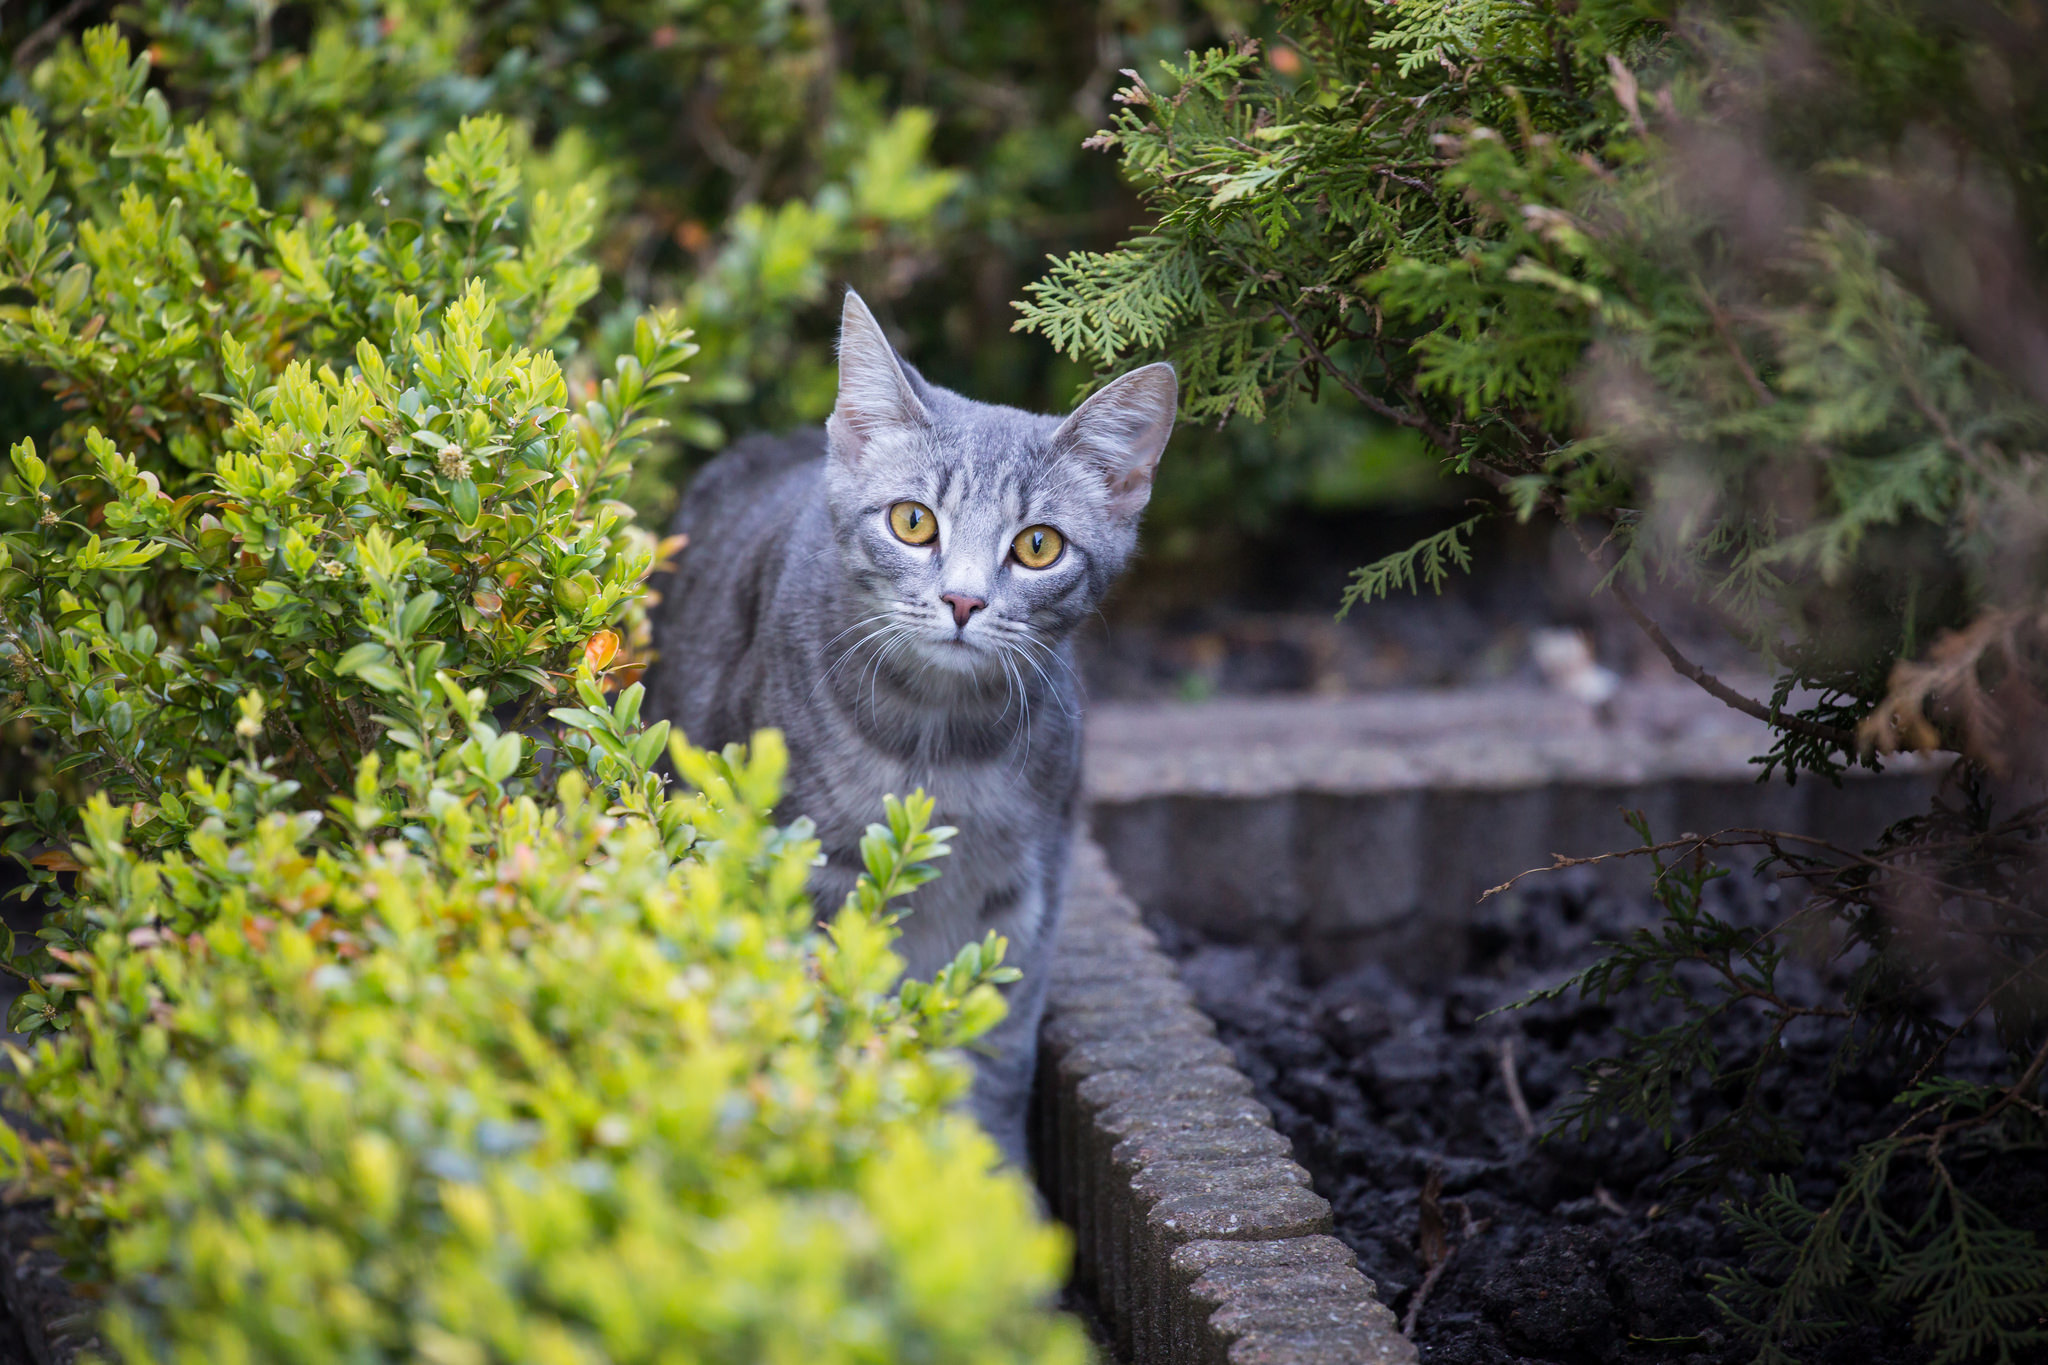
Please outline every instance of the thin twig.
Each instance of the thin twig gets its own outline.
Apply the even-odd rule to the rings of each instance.
[[[1778,845],[1782,842],[1798,843],[1847,862],[1915,879],[1931,889],[2019,913],[2027,913],[2026,908],[2010,899],[1958,886],[1906,864],[1889,862],[1850,850],[1817,837],[1779,830],[1733,826],[1708,835],[1688,834],[1660,843],[1580,857],[1553,854],[1550,865],[1528,869],[1482,893],[1479,902],[1510,889],[1526,877],[1542,873],[1661,853],[1682,847],[1689,854],[1711,848],[1764,846],[1779,855],[1788,857]]]
[[[1844,752],[1855,752],[1856,743],[1853,732],[1786,714],[1732,689],[1702,667],[1684,656],[1655,622],[1646,614],[1622,582],[1610,582],[1610,589],[1628,614],[1680,675],[1694,682],[1722,702],[1771,726],[1833,745]]]
[[[1946,1037],[1932,1049],[1902,1090],[1913,1090],[1921,1084],[1935,1065],[1962,1034],[1992,1003],[1996,996],[2014,984],[2024,975],[2040,975],[2043,964],[2038,957],[2018,967],[1994,988],[1984,993],[1968,1014],[1951,1028]],[[1910,1115],[1891,1135],[1897,1136],[1918,1117],[1918,1113]]]
[[[1525,1140],[1534,1140],[1537,1134],[1537,1125],[1521,1088],[1516,1065],[1516,1045],[1513,1036],[1502,1038],[1499,1049],[1499,1066],[1510,1103]]]
[[[1948,1121],[1937,1128],[1932,1135],[1937,1147],[1951,1133],[1987,1124],[2005,1109],[2016,1103],[2024,1103],[2023,1097],[2035,1086],[2048,1066],[2048,1038],[2044,1038],[2035,1051],[2026,1069],[2019,1078],[2003,1091],[2000,1098],[1980,1114]]]
[[[292,742],[296,753],[315,774],[331,793],[340,794],[341,789],[331,774],[318,762],[310,745],[297,722],[286,712],[282,717],[284,726]]]
[[[1692,283],[1711,320],[1717,336],[1734,361],[1749,387],[1763,406],[1773,406],[1776,401],[1775,395],[1763,382],[1730,330],[1726,316],[1716,303],[1702,281],[1695,274]]]
[[[1396,408],[1368,390],[1333,361],[1294,314],[1283,304],[1272,300],[1271,307],[1285,321],[1312,361],[1316,363],[1352,397],[1373,412],[1393,422],[1419,431],[1447,454],[1457,454],[1455,442],[1426,416]]]
[[[1948,418],[1924,393],[1910,365],[1903,368],[1904,388],[1914,408],[1935,430],[1944,447],[1970,470],[1982,478],[2007,500],[2007,510],[2033,514],[2028,519],[2038,525],[2043,519],[2038,513],[2038,499],[2034,491],[2001,473],[1985,460],[1981,451],[1974,450],[1956,432]]]
[[[1442,1258],[1428,1270],[1412,1299],[1402,1324],[1402,1335],[1412,1339],[1423,1308],[1431,1292],[1448,1267],[1462,1242],[1450,1247]]]
[[[24,39],[16,48],[12,60],[16,72],[25,72],[26,65],[42,48],[59,35],[68,25],[97,4],[99,0],[71,0],[70,4],[47,20]]]

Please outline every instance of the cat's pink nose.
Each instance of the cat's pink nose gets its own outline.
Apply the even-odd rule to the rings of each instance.
[[[961,593],[949,592],[940,594],[941,600],[951,605],[957,627],[964,627],[973,613],[987,606],[985,599]]]

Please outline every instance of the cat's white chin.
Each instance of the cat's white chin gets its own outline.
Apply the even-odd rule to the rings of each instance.
[[[918,656],[929,667],[943,674],[963,679],[977,679],[1001,672],[1001,664],[994,650],[965,636],[949,634],[928,636],[919,643]]]

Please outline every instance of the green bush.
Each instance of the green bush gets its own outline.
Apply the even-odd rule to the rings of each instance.
[[[641,316],[606,379],[576,397],[550,349],[596,281],[579,254],[597,220],[587,192],[521,194],[516,139],[500,119],[464,119],[425,158],[418,218],[371,225],[336,210],[278,214],[203,127],[179,123],[117,34],[104,28],[54,65],[76,82],[55,138],[20,107],[0,126],[0,356],[46,375],[67,411],[47,443],[17,442],[0,483],[0,633],[9,720],[31,725],[56,779],[5,809],[9,850],[29,861],[48,914],[34,945],[5,942],[0,968],[22,981],[9,1101],[32,1125],[0,1135],[19,1192],[50,1197],[66,1263],[105,1305],[96,1325],[113,1354],[132,1361],[1081,1360],[1078,1329],[1046,1308],[1064,1267],[1064,1243],[958,1107],[970,1075],[959,1053],[1001,1017],[1002,941],[970,944],[935,982],[898,982],[891,901],[929,877],[945,843],[922,796],[891,804],[866,843],[869,876],[823,930],[802,893],[817,849],[804,826],[773,827],[783,758],[776,736],[712,757],[643,722],[620,647],[658,548],[617,496],[694,344],[670,315]],[[671,792],[653,767],[665,753],[693,792]]]
[[[89,808],[77,909],[86,946],[60,954],[77,1001],[74,1026],[16,1061],[15,1102],[51,1136],[7,1143],[28,1192],[52,1196],[72,1268],[108,1290],[101,1334],[118,1357],[134,1361],[1080,1361],[1078,1331],[1037,1307],[1058,1284],[1065,1252],[1015,1173],[992,1173],[993,1147],[950,1103],[965,1091],[966,1064],[939,1050],[973,1037],[1002,1012],[978,945],[937,982],[890,993],[899,970],[885,900],[914,884],[941,845],[925,827],[929,803],[896,806],[869,842],[874,879],[820,934],[802,892],[816,844],[762,819],[778,794],[781,748],[765,737],[749,758],[717,759],[676,746],[677,765],[703,794],[667,799],[668,837],[653,819],[613,813],[577,770],[562,776],[550,801],[492,799],[485,780],[438,782],[410,837],[375,838],[376,759],[365,760],[355,843],[314,843],[312,813],[272,812],[238,837],[201,829],[186,852],[144,857],[130,846],[127,812],[100,797]],[[698,854],[677,860],[674,827],[694,832]]]
[[[346,792],[360,755],[394,741],[418,757],[426,782],[459,742],[454,695],[479,688],[485,709],[514,707],[515,730],[594,634],[621,623],[655,550],[616,498],[653,394],[677,381],[692,344],[668,319],[646,317],[600,393],[572,414],[562,371],[547,350],[595,282],[575,253],[590,233],[589,197],[572,213],[544,193],[522,206],[501,123],[467,120],[427,162],[437,225],[415,237],[333,221],[311,225],[264,211],[246,175],[219,159],[203,130],[175,131],[111,29],[88,36],[96,135],[58,141],[53,166],[36,120],[17,108],[0,131],[0,257],[10,286],[35,300],[0,313],[0,356],[38,367],[73,412],[44,453],[25,441],[12,452],[3,635],[27,719],[66,737],[59,768],[130,806],[144,843],[177,844],[201,818],[174,790],[194,762],[213,768],[254,746],[283,792],[235,798],[283,801]],[[8,807],[10,848],[60,840],[72,815],[50,787],[30,807]],[[130,168],[116,197],[79,183],[110,158]]]
[[[2048,905],[2039,876],[2048,647],[2041,546],[2048,523],[2048,387],[2041,364],[2048,144],[2039,30],[2025,5],[1948,6],[1907,0],[1742,0],[1685,9],[1656,0],[1298,2],[1287,7],[1286,44],[1208,49],[1120,92],[1125,109],[1096,142],[1116,152],[1151,212],[1117,251],[1066,256],[1030,291],[1022,323],[1105,374],[1156,357],[1178,361],[1191,414],[1277,414],[1330,389],[1426,440],[1448,471],[1479,476],[1495,495],[1474,518],[1357,572],[1343,605],[1443,582],[1486,517],[1555,516],[1578,535],[1612,591],[1679,671],[1772,729],[1763,772],[1830,778],[1904,748],[1961,755],[1940,802],[1865,852],[1737,833],[1662,846],[1676,857],[1749,841],[1816,892],[1786,924],[1754,934],[1716,920],[1663,869],[1667,924],[1613,951],[1582,980],[1589,994],[1644,988],[1687,1000],[1686,1022],[1608,1061],[1583,1113],[1643,1119],[1755,1197],[1730,1209],[1753,1249],[1752,1271],[1722,1286],[1722,1306],[1767,1362],[1811,1351],[1853,1322],[1907,1319],[1940,1360],[2021,1359],[2043,1341],[2048,1251],[1984,1181],[1979,1155],[2047,1152]],[[1873,1046],[1898,1066],[1897,1126],[1861,1149],[1817,1208],[1762,1180],[1798,1144],[1764,1100],[1777,1055],[1724,1056],[1715,1030],[1730,1011],[1760,1011],[1778,1034],[1812,1014],[1769,989],[1783,954],[1799,941],[1848,956],[1845,1055]],[[1690,662],[1635,598],[1652,575],[1718,614],[1774,674],[1768,696],[1749,696]],[[1730,1123],[1675,1133],[1672,1080],[1698,1073],[1737,1106]],[[1956,1075],[1949,1046],[1977,1017],[1991,1019],[2009,1056],[2003,1075]]]

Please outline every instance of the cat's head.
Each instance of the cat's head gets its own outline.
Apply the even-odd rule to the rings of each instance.
[[[841,319],[839,396],[830,420],[827,488],[841,554],[865,622],[852,638],[881,640],[883,626],[908,655],[955,674],[996,675],[1028,658],[1050,673],[1042,648],[1056,643],[1093,611],[1130,556],[1160,456],[1172,429],[1177,399],[1175,371],[1164,362],[1132,370],[1098,391],[1064,420],[976,402],[927,382],[897,355],[861,299],[849,290]]]

